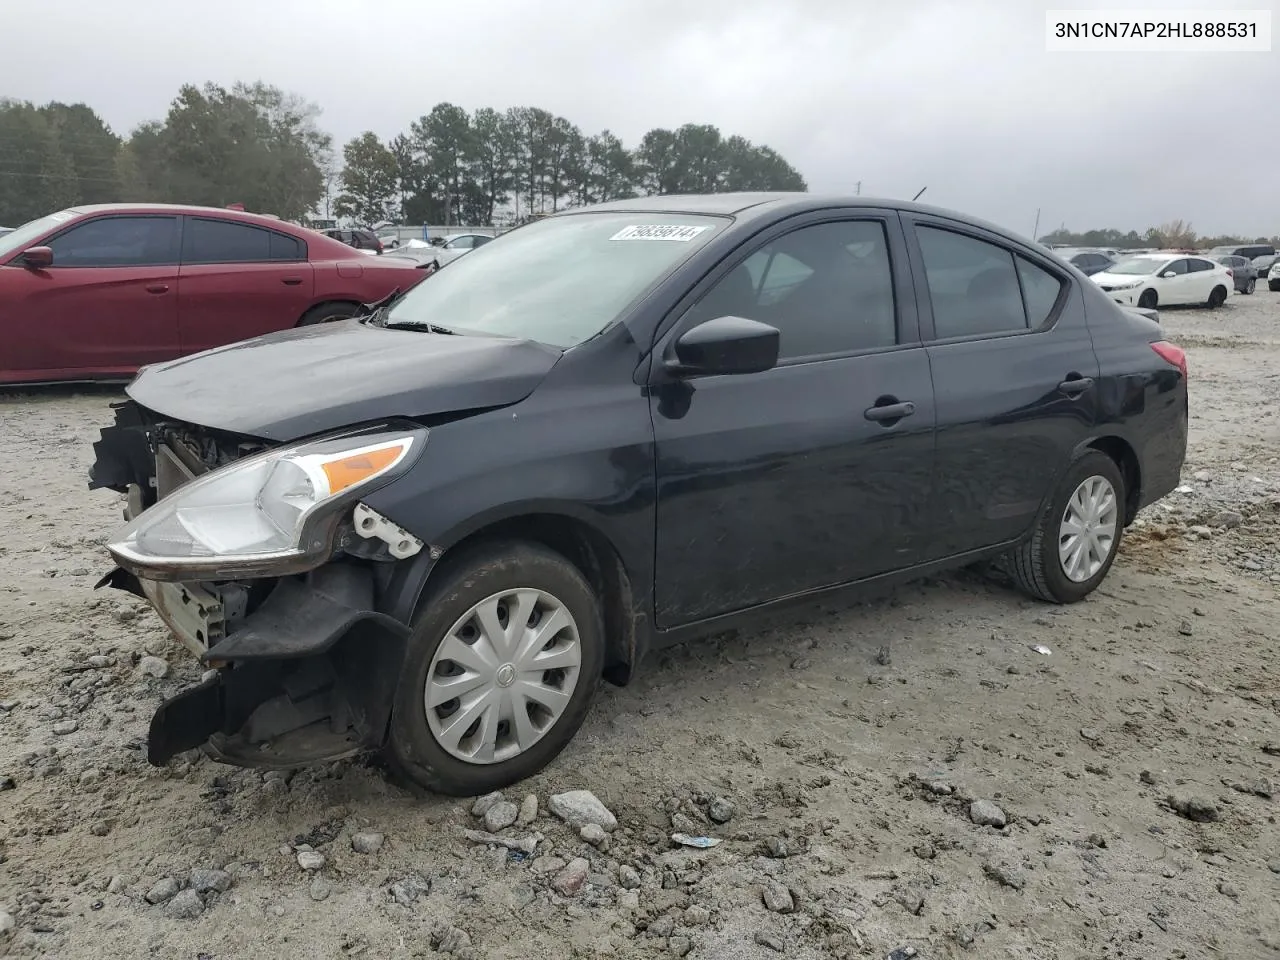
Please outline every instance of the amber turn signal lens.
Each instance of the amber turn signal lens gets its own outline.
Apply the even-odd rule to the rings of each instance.
[[[395,462],[405,449],[405,444],[396,444],[323,463],[322,467],[329,485],[329,495],[336,494],[382,471]]]

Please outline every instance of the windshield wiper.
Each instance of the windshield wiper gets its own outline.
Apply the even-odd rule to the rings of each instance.
[[[394,322],[385,322],[381,325],[386,329],[401,330],[424,330],[431,333],[447,335],[457,335],[456,331],[440,325],[432,323],[423,323],[404,321],[398,321]]]

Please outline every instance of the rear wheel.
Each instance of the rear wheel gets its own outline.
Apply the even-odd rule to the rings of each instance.
[[[1256,287],[1256,278],[1250,278],[1246,283],[1244,291],[1245,294],[1254,294]]]
[[[1212,290],[1206,303],[1206,306],[1211,309],[1215,309],[1220,307],[1224,304],[1228,297],[1228,292],[1225,286],[1219,285]]]
[[[1138,306],[1147,309],[1154,309],[1157,305],[1158,297],[1155,290],[1147,289],[1141,294],[1138,301]]]
[[[393,765],[420,787],[452,796],[475,796],[498,790],[534,775],[554,759],[576,734],[590,707],[603,666],[604,638],[599,600],[581,572],[564,557],[532,542],[481,545],[463,554],[437,573],[421,603],[394,702],[387,752]]]
[[[1270,291],[1275,292],[1280,292],[1280,280],[1268,280],[1268,287]]]
[[[1090,450],[1075,460],[1062,478],[1049,502],[1041,512],[1031,537],[1012,551],[1004,565],[1019,587],[1033,597],[1055,603],[1072,603],[1087,597],[1105,578],[1117,552],[1123,533],[1125,490],[1123,475],[1114,460],[1101,452]]]
[[[311,325],[326,322],[333,322],[350,318],[356,315],[360,308],[360,304],[343,302],[333,302],[317,305],[305,313],[299,322],[298,326]]]

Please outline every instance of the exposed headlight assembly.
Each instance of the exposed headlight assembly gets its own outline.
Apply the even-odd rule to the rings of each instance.
[[[1122,290],[1128,290],[1133,289],[1141,285],[1145,281],[1139,280],[1130,281],[1112,284],[1112,289],[1117,291]]]
[[[424,428],[329,438],[256,454],[195,478],[141,513],[113,536],[107,548],[120,567],[148,580],[185,581],[285,575],[315,568],[330,559],[336,535],[358,496],[403,474],[419,457],[428,437]]]

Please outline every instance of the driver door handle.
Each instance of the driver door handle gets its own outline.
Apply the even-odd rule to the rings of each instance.
[[[1058,390],[1069,397],[1075,397],[1081,395],[1091,387],[1094,382],[1092,378],[1084,377],[1078,377],[1065,380],[1058,385]]]
[[[882,405],[876,405],[866,409],[863,416],[868,420],[879,422],[897,420],[914,414],[915,410],[914,402],[894,402]]]
[[[161,294],[166,293],[169,289],[169,285],[165,283],[152,283],[145,286],[146,292],[153,294]]]

